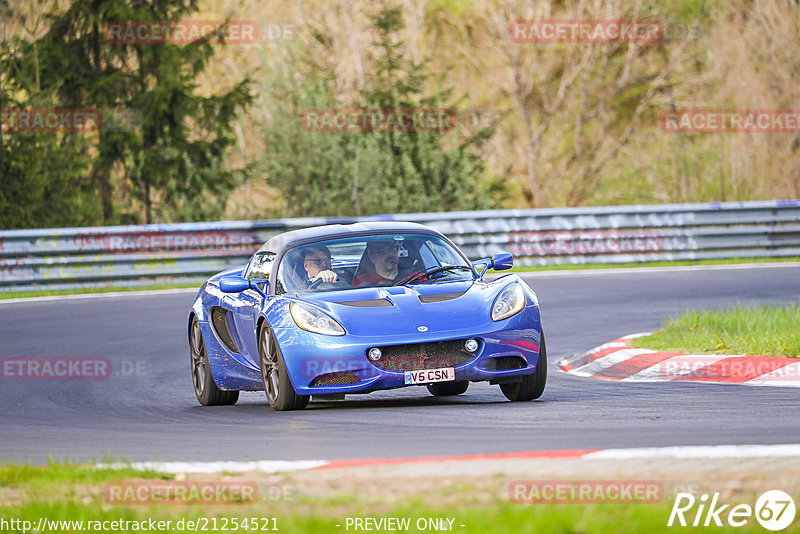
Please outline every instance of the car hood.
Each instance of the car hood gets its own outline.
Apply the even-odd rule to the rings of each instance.
[[[314,304],[322,308],[345,328],[348,334],[353,336],[400,335],[418,335],[421,331],[434,335],[467,327],[478,327],[491,323],[490,310],[496,294],[512,280],[488,282],[476,280],[466,280],[401,286],[364,288],[298,295],[296,299]]]

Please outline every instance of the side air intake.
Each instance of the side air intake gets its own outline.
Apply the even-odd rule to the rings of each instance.
[[[491,371],[497,371],[519,369],[523,369],[527,367],[527,362],[522,357],[516,356],[503,356],[494,358],[489,362],[486,368]]]
[[[210,311],[212,325],[219,339],[226,347],[230,351],[238,354],[240,351],[233,338],[228,328],[227,319],[228,310],[220,307],[212,307]]]

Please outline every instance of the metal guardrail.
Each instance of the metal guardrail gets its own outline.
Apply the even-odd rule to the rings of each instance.
[[[283,231],[316,225],[382,220],[415,221],[434,227],[455,241],[470,258],[477,259],[502,251],[512,252],[518,265],[643,262],[679,260],[800,256],[800,201],[781,201],[548,209],[506,210],[388,215],[356,218],[306,218],[254,221],[0,231],[0,291],[110,286],[130,286],[200,282],[212,274],[243,263],[262,242]]]

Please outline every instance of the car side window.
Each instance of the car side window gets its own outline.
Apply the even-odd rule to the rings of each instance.
[[[441,264],[434,255],[430,249],[430,243],[426,242],[425,246],[420,247],[419,252],[421,258],[425,269],[429,269],[433,267],[437,266]]]
[[[426,243],[427,247],[437,259],[439,264],[444,265],[463,265],[464,261],[453,252],[452,250],[438,242],[433,240],[428,240]]]
[[[276,255],[277,254],[270,252],[264,252],[256,255],[253,260],[248,276],[248,279],[254,279],[269,280],[272,268]]]
[[[277,272],[277,278],[275,282],[275,294],[283,294],[289,292],[293,293],[306,288],[305,281],[305,273],[303,265],[303,247],[296,247],[286,252],[283,256]]]

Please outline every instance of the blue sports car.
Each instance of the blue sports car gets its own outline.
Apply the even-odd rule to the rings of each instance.
[[[241,391],[264,390],[271,407],[276,410],[304,409],[311,396],[329,398],[422,384],[435,396],[456,395],[466,392],[469,382],[487,381],[499,385],[504,395],[512,401],[526,401],[541,397],[547,378],[545,341],[536,294],[520,277],[511,273],[490,281],[484,280],[485,271],[510,269],[514,259],[506,252],[473,263],[444,235],[422,224],[393,222],[374,222],[316,227],[287,232],[273,237],[255,252],[248,264],[215,275],[201,287],[190,310],[188,325],[192,378],[196,397],[202,405],[235,404]]]

